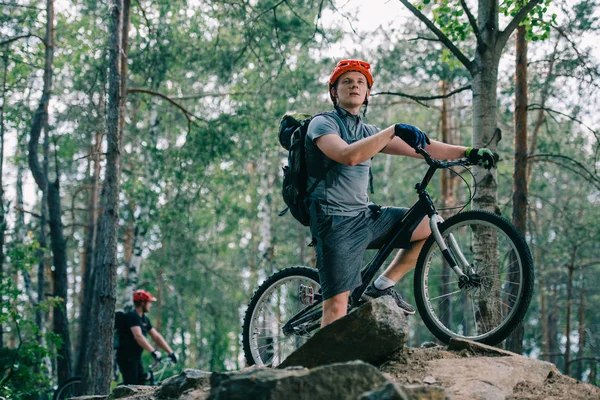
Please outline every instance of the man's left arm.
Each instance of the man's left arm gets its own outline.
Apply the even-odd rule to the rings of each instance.
[[[153,328],[148,332],[157,346],[158,347],[163,349],[169,355],[173,353],[173,351],[162,336],[156,329]]]
[[[467,147],[463,146],[453,145],[448,144],[434,140],[430,140],[431,143],[427,145],[425,149],[433,158],[443,160],[458,159],[464,157]],[[418,153],[405,142],[397,136],[382,150],[382,153],[396,155],[404,155],[419,158],[423,158]]]

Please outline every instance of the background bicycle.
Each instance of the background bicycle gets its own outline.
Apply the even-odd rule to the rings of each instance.
[[[159,385],[162,381],[170,375],[166,374],[169,368],[173,364],[166,356],[159,361],[155,361],[149,365],[146,375],[145,385],[155,386]],[[82,381],[81,377],[71,377],[55,389],[53,396],[53,400],[65,400],[71,397],[75,397],[81,395]]]

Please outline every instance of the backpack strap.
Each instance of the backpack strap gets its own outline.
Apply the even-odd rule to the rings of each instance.
[[[341,134],[348,138],[349,133],[345,125],[338,114],[336,109],[333,111],[325,112],[317,114],[313,117],[324,115],[332,116],[336,121],[341,130]],[[322,179],[317,178],[311,186],[306,192],[307,196],[311,194],[315,189]],[[324,175],[325,177],[333,167],[335,162],[333,160],[327,168]]]

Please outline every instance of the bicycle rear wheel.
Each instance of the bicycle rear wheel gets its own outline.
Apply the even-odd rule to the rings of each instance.
[[[534,269],[531,254],[524,239],[512,224],[498,215],[483,211],[469,211],[453,216],[440,225],[440,232],[454,259],[459,260],[458,247],[469,267],[460,265],[463,272],[469,276],[469,284],[461,283],[457,275],[447,264],[437,243],[433,237],[428,238],[422,249],[416,266],[414,286],[416,303],[422,319],[431,332],[442,342],[448,343],[451,337],[463,338],[491,345],[497,344],[504,340],[524,318],[533,295]],[[448,240],[452,236],[458,245],[453,248]]]
[[[82,377],[71,377],[61,384],[54,392],[53,396],[53,400],[65,400],[74,397],[81,396],[82,381]]]
[[[322,311],[319,279],[317,270],[307,267],[292,267],[280,271],[268,278],[257,290],[251,300],[245,315],[243,326],[243,346],[246,359],[249,365],[268,366],[275,367],[309,339],[319,327]],[[304,310],[307,314],[296,323],[286,325],[291,318],[298,315]]]

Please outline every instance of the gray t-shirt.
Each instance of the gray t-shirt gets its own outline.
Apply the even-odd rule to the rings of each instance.
[[[379,132],[377,126],[365,124],[359,115],[353,115],[342,109],[338,108],[338,114],[346,127],[346,132],[341,132],[339,125],[333,116],[327,115],[320,115],[312,119],[308,127],[305,145],[308,175],[307,188],[311,188],[316,180],[320,180],[308,198],[316,208],[316,214],[354,216],[367,207],[368,201],[367,191],[369,183],[369,172],[372,161],[369,159],[355,166],[349,166],[338,163],[325,156],[315,143],[315,139],[328,134],[338,134],[346,143],[350,144]]]

